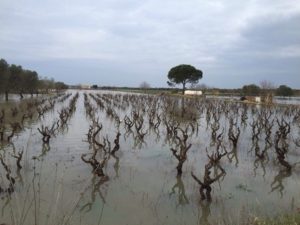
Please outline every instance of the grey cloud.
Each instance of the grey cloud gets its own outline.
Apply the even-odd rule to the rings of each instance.
[[[265,20],[258,21],[241,32],[242,37],[237,43],[236,47],[222,53],[219,57],[220,61],[219,66],[227,76],[234,76],[237,78],[231,83],[238,87],[244,83],[255,83],[259,84],[260,81],[266,79],[272,81],[277,85],[286,84],[296,88],[300,87],[300,78],[299,74],[300,68],[300,31],[297,29],[300,23],[300,16],[295,16],[284,18],[279,18],[276,20],[271,21]]]
[[[256,24],[251,24],[253,25],[241,34],[246,41],[244,48],[253,49],[253,48],[258,49],[262,51],[267,50],[271,50],[275,48],[281,48],[284,46],[292,46],[296,45],[300,46],[300,15],[292,17],[279,19],[276,21],[267,22],[265,21],[256,22]]]
[[[275,74],[283,74],[289,77],[295,87],[300,86],[295,76],[298,70],[300,49],[299,44],[299,32],[296,25],[299,24],[300,0],[255,0],[244,2],[237,0],[227,1],[215,0],[206,2],[195,0],[186,1],[132,0],[75,1],[47,0],[43,1],[25,0],[16,1],[1,0],[0,5],[0,57],[6,58],[10,63],[24,63],[24,66],[36,67],[39,73],[63,79],[68,83],[81,82],[85,83],[94,82],[121,85],[138,85],[141,81],[145,80],[155,86],[166,86],[166,74],[171,67],[181,63],[187,63],[192,64],[204,71],[203,82],[207,83],[212,86],[229,87],[237,87],[249,82],[259,82],[261,77],[268,79],[275,79],[280,82],[280,76]]]

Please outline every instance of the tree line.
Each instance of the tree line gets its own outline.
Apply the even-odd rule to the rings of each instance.
[[[268,93],[279,96],[293,96],[294,94],[294,90],[288,86],[286,85],[281,85],[278,87],[277,88],[273,87],[263,87],[265,86],[259,87],[258,85],[254,84],[249,84],[251,85],[244,85],[242,88],[242,93],[245,95],[259,95],[263,94]]]
[[[14,94],[19,94],[22,100],[25,94],[31,94],[32,97],[35,94],[43,93],[47,93],[51,90],[59,90],[68,89],[67,85],[62,82],[57,82],[53,79],[43,78],[39,77],[37,72],[22,68],[22,66],[13,64],[8,64],[6,60],[0,58],[0,94],[5,94],[6,101],[8,101],[9,94],[13,93]]]
[[[167,82],[169,86],[174,87],[175,85],[182,84],[182,93],[184,94],[185,89],[187,84],[191,84],[192,89],[197,89],[197,85],[198,81],[202,78],[203,74],[202,70],[197,69],[191,65],[181,64],[170,69],[168,76],[168,80]],[[252,96],[259,95],[268,95],[287,96],[291,96],[295,94],[293,89],[286,85],[281,85],[276,88],[270,81],[262,80],[259,86],[255,84],[244,85],[241,89],[233,90],[228,90],[230,91],[236,91],[242,95],[248,95]],[[146,88],[150,86],[145,82],[140,85],[141,88]],[[200,87],[198,88],[204,90],[209,88],[204,86]],[[225,88],[225,92],[229,92],[226,89]]]

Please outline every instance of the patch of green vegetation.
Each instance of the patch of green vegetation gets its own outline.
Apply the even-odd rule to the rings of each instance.
[[[274,218],[265,218],[267,219],[255,217],[252,224],[255,225],[299,225],[300,223],[300,213],[297,214],[285,215],[278,216]]]

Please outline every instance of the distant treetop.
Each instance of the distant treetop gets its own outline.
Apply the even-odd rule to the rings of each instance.
[[[292,89],[293,88],[291,88],[288,86],[284,85],[280,85],[277,89],[276,91],[276,95],[281,96],[292,96],[294,93]]]
[[[259,95],[261,91],[260,87],[254,84],[249,84],[251,85],[244,85],[242,88],[242,93],[245,95],[252,96]]]

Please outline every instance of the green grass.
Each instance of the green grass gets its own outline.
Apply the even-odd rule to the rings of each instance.
[[[271,218],[261,218],[255,217],[252,224],[255,225],[300,225],[300,211],[298,214],[284,215],[278,216],[274,218],[270,219]]]

